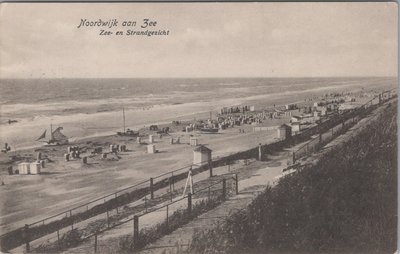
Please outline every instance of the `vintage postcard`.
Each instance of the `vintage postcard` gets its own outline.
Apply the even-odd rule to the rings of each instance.
[[[336,253],[397,253],[397,169],[398,5],[393,2],[303,2],[190,2],[138,3],[1,3],[0,10],[0,243],[1,253]]]

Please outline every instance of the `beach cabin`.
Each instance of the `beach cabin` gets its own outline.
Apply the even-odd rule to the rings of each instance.
[[[198,139],[196,138],[191,137],[190,140],[190,145],[193,146],[197,146],[198,144]]]
[[[286,104],[285,107],[286,110],[293,110],[297,108],[297,105],[292,103],[293,104]]]
[[[23,175],[28,174],[30,174],[30,163],[22,162],[24,163],[20,163],[19,162],[18,167],[19,174]]]
[[[149,143],[153,143],[154,141],[154,136],[153,135],[149,135]]]
[[[328,105],[327,106],[327,110],[330,111],[334,111],[332,112],[338,111],[339,105],[335,103],[333,103]]]
[[[198,165],[202,165],[206,164],[212,160],[212,150],[203,145],[199,145],[195,147],[193,152],[194,157],[193,158],[193,164]]]
[[[324,106],[318,106],[317,108],[316,106],[316,111],[319,111],[321,114],[321,116],[325,116],[327,113],[327,108]]]
[[[278,139],[283,140],[284,140],[291,137],[292,135],[292,128],[288,125],[284,124],[279,127],[278,127],[277,131],[277,135]]]
[[[300,124],[299,122],[295,122],[297,123],[293,123],[291,124],[292,134],[294,134],[294,135],[299,133],[301,129]]]
[[[150,154],[154,154],[156,151],[155,145],[148,145],[147,148],[147,153]]]
[[[317,117],[321,116],[321,112],[319,111],[314,111],[313,114],[314,118]]]
[[[41,167],[41,163],[39,162],[34,162],[30,164],[30,174],[40,174]]]

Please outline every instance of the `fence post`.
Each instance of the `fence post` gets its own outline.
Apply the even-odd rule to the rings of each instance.
[[[147,195],[146,195],[144,200],[145,202],[145,210],[147,214]]]
[[[235,177],[236,186],[235,184],[236,190],[236,195],[240,194],[239,193],[238,182],[238,175],[236,172]]]
[[[153,178],[150,178],[150,194],[152,200],[154,197],[153,182]]]
[[[139,244],[139,217],[136,215],[134,215],[133,220],[133,233],[134,247],[136,248]]]
[[[94,253],[97,253],[97,234],[95,234],[95,238],[94,247]]]
[[[292,155],[293,155],[293,164],[294,164],[296,160],[295,151],[294,151]]]
[[[188,210],[189,215],[190,214],[192,210],[192,195],[189,191],[187,198],[188,196],[188,209],[187,207]]]
[[[169,207],[167,204],[166,209],[166,226],[168,230],[169,224]]]
[[[117,193],[115,193],[115,202],[117,205],[116,209],[117,215],[119,213],[118,208],[117,197]]]
[[[212,177],[213,175],[212,163],[210,161],[208,162],[209,166],[209,176]]]
[[[171,176],[172,182],[172,190],[175,191],[174,183],[174,179],[173,176],[174,178],[174,173],[172,172]]]
[[[261,143],[259,143],[258,156],[259,154],[258,158],[260,162],[262,159],[262,153],[261,149],[262,151],[261,147]]]
[[[226,179],[224,179],[226,178],[222,179],[222,199],[225,200],[226,198]]]
[[[30,241],[29,232],[29,225],[27,224],[25,224],[24,230],[25,234],[26,250],[26,252],[29,252],[30,250],[30,246],[29,239]]]
[[[60,249],[61,245],[60,247],[60,240],[59,229],[57,229],[57,241],[59,249]]]
[[[107,213],[107,226],[109,229],[110,225],[109,216],[109,212],[108,209],[106,215]]]
[[[170,199],[171,203],[173,199],[172,181],[172,177],[169,177],[168,181],[169,183]]]

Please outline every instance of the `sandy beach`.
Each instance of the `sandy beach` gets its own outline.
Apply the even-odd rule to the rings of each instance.
[[[122,131],[122,112],[110,106],[110,111],[87,114],[83,112],[71,115],[36,116],[32,119],[19,121],[12,126],[3,125],[0,130],[2,141],[6,134],[13,151],[0,154],[1,179],[5,183],[0,188],[0,232],[6,232],[84,203],[100,196],[105,195],[163,173],[192,164],[193,158],[193,147],[189,143],[190,136],[198,137],[199,142],[213,150],[213,158],[224,156],[276,140],[276,130],[253,132],[254,125],[246,125],[222,130],[216,134],[204,134],[197,132],[183,132],[182,127],[196,119],[208,119],[211,111],[214,118],[221,107],[237,105],[255,105],[257,110],[272,109],[274,104],[278,107],[288,103],[311,104],[327,93],[383,89],[387,84],[378,87],[373,83],[363,84],[350,82],[349,84],[338,84],[300,91],[287,91],[276,94],[260,94],[240,98],[196,101],[181,104],[161,105],[141,109],[125,107],[126,126],[140,131],[143,143],[139,145],[134,137],[124,137],[115,135],[116,130]],[[71,145],[78,145],[84,152],[81,156],[89,156],[87,164],[83,164],[79,158],[66,162],[63,157],[67,150],[67,145],[53,146],[42,146],[32,142],[51,123],[55,126],[63,126],[65,134],[70,137]],[[7,166],[16,167],[17,163],[24,161],[34,161],[38,152],[49,159],[41,175],[7,175]],[[153,133],[147,128],[151,123],[171,127],[170,135],[161,138],[156,134],[154,143],[159,153],[148,154],[146,148],[149,134]],[[102,160],[100,155],[90,155],[90,151],[95,147],[108,148],[110,144],[125,144],[128,150]],[[260,126],[277,126],[290,121],[290,116],[283,116],[279,119],[267,119]],[[180,139],[180,144],[170,144],[170,137]],[[182,121],[182,125],[171,125],[172,121]],[[370,98],[364,98],[356,102],[361,103]],[[244,128],[244,134],[238,131]]]

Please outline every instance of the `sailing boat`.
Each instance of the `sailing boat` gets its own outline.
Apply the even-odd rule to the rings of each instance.
[[[57,145],[61,145],[68,144],[68,139],[62,132],[61,134],[61,130],[63,130],[63,127],[59,127],[55,130],[53,132],[52,125],[50,125],[50,136],[49,140],[46,140],[46,134],[47,130],[45,130],[42,134],[36,141],[44,142],[50,145],[52,144]]]
[[[123,107],[123,132],[117,132],[117,135],[124,136],[130,136],[134,137],[139,135],[139,133],[140,132],[131,130],[128,128],[129,129],[125,129],[125,112]]]

